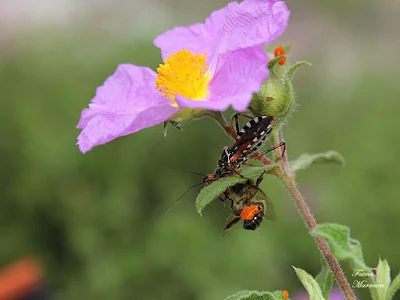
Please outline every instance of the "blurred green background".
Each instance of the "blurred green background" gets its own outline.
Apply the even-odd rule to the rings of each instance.
[[[265,221],[255,233],[236,227],[222,238],[221,232],[230,213],[219,201],[207,208],[201,218],[195,211],[194,202],[198,189],[191,192],[175,206],[168,216],[163,216],[170,204],[190,186],[201,181],[199,177],[172,169],[183,168],[203,173],[213,172],[222,147],[233,143],[212,120],[204,119],[186,124],[182,132],[170,128],[165,139],[160,125],[97,147],[83,156],[75,144],[79,131],[75,129],[81,110],[87,106],[95,91],[121,62],[156,67],[160,61],[159,50],[152,45],[153,37],[171,27],[201,21],[213,10],[224,6],[228,1],[110,1],[80,3],[76,1],[42,1],[20,12],[12,9],[15,19],[3,12],[14,5],[12,0],[3,2],[0,42],[1,137],[0,142],[0,267],[26,255],[34,255],[42,260],[55,299],[222,299],[242,289],[272,290],[287,289],[293,295],[302,288],[291,266],[301,267],[315,276],[320,268],[319,253],[298,214],[295,205],[275,179],[267,176],[261,186],[275,203],[278,222]],[[388,259],[394,275],[400,271],[399,248],[400,206],[398,193],[400,142],[399,138],[400,86],[398,82],[398,5],[394,2],[344,1],[286,1],[292,13],[288,29],[276,44],[293,44],[290,61],[309,60],[313,68],[300,68],[294,81],[299,107],[284,130],[289,157],[293,159],[305,152],[312,153],[335,149],[348,161],[345,168],[329,165],[318,165],[298,175],[299,186],[319,222],[337,222],[351,227],[353,237],[362,241],[366,263],[375,266],[379,257]],[[356,290],[361,299],[370,298],[365,290]],[[351,269],[343,264],[351,282]]]

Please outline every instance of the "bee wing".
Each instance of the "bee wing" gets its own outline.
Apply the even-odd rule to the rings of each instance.
[[[264,212],[265,218],[271,221],[276,221],[276,215],[273,203],[271,200],[263,191],[259,190],[259,191],[256,196],[257,197],[260,199],[264,200],[265,206]]]

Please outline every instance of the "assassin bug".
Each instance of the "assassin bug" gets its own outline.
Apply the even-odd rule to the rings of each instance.
[[[230,147],[224,147],[219,161],[218,162],[218,167],[213,174],[210,174],[203,177],[203,181],[205,185],[209,185],[207,181],[216,180],[228,176],[235,173],[242,177],[243,177],[239,172],[242,166],[247,160],[264,155],[284,145],[284,152],[285,150],[285,141],[268,149],[263,152],[255,154],[255,152],[265,144],[268,134],[270,134],[275,125],[275,122],[272,116],[262,116],[253,118],[249,116],[241,114],[235,114],[236,142]],[[252,119],[247,122],[243,128],[239,131],[238,119],[238,115]]]
[[[258,228],[262,222],[264,218],[274,221],[276,218],[274,208],[272,202],[266,194],[258,187],[263,179],[263,174],[255,180],[249,180],[244,183],[240,183],[233,186],[228,189],[220,196],[223,201],[227,200],[231,201],[231,207],[234,217],[226,226],[223,230],[223,234],[237,224],[240,220],[244,220],[243,224],[243,228],[247,230],[254,230]]]
[[[255,152],[264,145],[267,137],[275,126],[275,122],[272,116],[251,117],[243,114],[235,114],[232,119],[231,124],[235,118],[236,139],[234,144],[230,147],[224,147],[219,161],[218,162],[218,167],[213,174],[203,175],[203,179],[202,182],[207,186],[209,185],[209,181],[218,179],[229,176],[235,173],[240,176],[243,177],[239,172],[242,166],[246,161],[266,154],[280,147],[284,146],[283,154],[285,150],[285,142],[282,142],[260,153]],[[239,126],[238,117],[239,115],[250,119],[240,131]],[[166,215],[173,205],[179,200],[186,195],[188,191],[201,184],[196,184],[188,189],[183,195],[176,199],[167,212]],[[202,175],[194,172],[189,172],[199,175]],[[223,200],[220,196],[219,199]]]

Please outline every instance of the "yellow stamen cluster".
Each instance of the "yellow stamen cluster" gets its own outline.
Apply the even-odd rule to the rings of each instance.
[[[157,69],[158,75],[156,81],[156,88],[159,89],[162,95],[170,99],[174,99],[176,94],[178,94],[193,100],[201,100],[205,98],[208,90],[207,85],[211,78],[207,74],[208,68],[206,65],[206,53],[202,56],[199,54],[193,54],[188,50],[181,50],[180,52],[174,53],[164,61],[164,64],[160,64]]]

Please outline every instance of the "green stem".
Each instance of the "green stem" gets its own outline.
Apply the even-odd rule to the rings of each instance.
[[[231,136],[234,139],[236,139],[236,132],[235,132],[233,127],[228,123],[224,117],[221,112],[217,111],[208,111],[208,113],[204,115],[206,115],[213,118],[215,120],[216,120],[219,125],[223,128],[227,135]]]
[[[295,201],[302,217],[307,227],[311,231],[318,225],[303,197],[297,187],[294,179],[291,175],[286,152],[285,152],[279,161],[281,168],[275,171],[276,175],[281,181]],[[356,297],[339,264],[333,255],[326,241],[319,237],[314,237],[316,243],[322,254],[326,260],[340,288],[342,289],[343,293],[348,300],[355,300]],[[280,139],[283,142],[283,135],[281,133],[273,135],[272,139],[274,144],[278,143]]]

